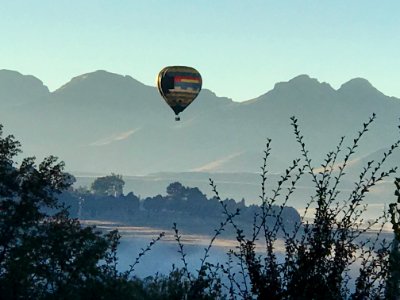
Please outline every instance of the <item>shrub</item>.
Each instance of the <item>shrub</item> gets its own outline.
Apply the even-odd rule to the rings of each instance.
[[[198,278],[208,277],[214,278],[225,277],[221,282],[230,299],[369,299],[398,299],[400,279],[398,271],[400,264],[399,244],[400,210],[396,203],[390,206],[391,221],[396,235],[392,244],[384,238],[383,227],[388,222],[387,213],[372,221],[364,222],[363,216],[369,206],[363,203],[364,198],[373,187],[395,173],[397,168],[382,170],[386,159],[399,147],[400,139],[391,145],[378,162],[371,161],[366,164],[352,190],[348,194],[340,190],[340,183],[350,162],[362,138],[375,118],[374,114],[363,126],[349,147],[344,148],[344,136],[334,151],[328,153],[324,162],[318,172],[313,166],[296,118],[291,118],[295,136],[300,148],[301,158],[294,160],[278,182],[276,188],[269,191],[266,187],[268,176],[267,163],[271,148],[269,139],[266,146],[261,175],[261,213],[254,215],[253,232],[250,236],[245,236],[244,232],[237,224],[234,217],[240,212],[231,212],[223,204],[226,220],[217,231],[205,253],[205,259],[213,242],[228,223],[236,230],[237,249],[229,251],[227,265],[207,265],[203,262],[197,274]],[[282,211],[295,191],[298,181],[306,175],[310,177],[316,189],[307,206],[301,222],[296,224],[294,232],[287,229],[282,219]],[[280,254],[277,249],[279,232],[283,232],[284,251]],[[306,221],[306,213],[315,208],[312,221]],[[209,180],[217,198],[221,200],[214,182]],[[265,221],[272,216],[277,221],[272,225]],[[276,211],[271,208],[280,201],[280,209]],[[399,195],[399,181],[396,180],[397,190],[395,195]],[[180,251],[184,261],[183,245],[180,245]],[[349,274],[358,270],[357,276]],[[371,229],[378,227],[377,232]]]

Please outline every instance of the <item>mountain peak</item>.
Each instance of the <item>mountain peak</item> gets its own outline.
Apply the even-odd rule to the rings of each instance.
[[[313,78],[312,79],[309,75],[305,74],[301,74],[289,80],[289,82],[295,83],[300,82],[311,82],[309,81],[317,82],[319,83],[317,79]]]
[[[128,75],[121,75],[103,70],[97,70],[97,71],[86,73],[75,77],[55,91],[55,93],[63,93],[69,90],[89,90],[108,90],[112,88],[115,89],[130,89],[135,88],[139,86],[141,87],[146,86]]]
[[[44,85],[42,81],[35,77],[31,75],[24,75],[16,71],[8,70],[2,69],[4,70],[0,70],[0,98],[3,103],[1,104],[12,105],[19,105],[30,102],[33,102],[44,97],[48,96],[49,92],[48,87]]]
[[[128,75],[122,75],[115,73],[109,72],[105,70],[97,70],[92,72],[91,72],[80,75],[75,77],[71,79],[70,83],[75,83],[85,81],[87,82],[92,81],[125,81],[129,81],[137,83],[141,83],[130,76]]]
[[[20,73],[20,72],[12,70],[2,69],[1,68],[0,73],[1,78],[8,77],[20,77],[25,76]]]
[[[340,89],[355,88],[359,89],[363,89],[368,88],[368,89],[372,88],[375,89],[369,81],[363,78],[357,77],[359,78],[354,78],[341,85]]]
[[[126,76],[111,72],[104,70],[95,70],[97,71],[89,72],[75,77],[71,80],[83,80],[99,78],[104,79],[114,79],[133,78],[127,75]]]
[[[338,90],[338,92],[345,93],[355,94],[359,95],[364,96],[367,94],[377,94],[384,95],[379,91],[367,80],[363,78],[354,78],[343,84],[341,86]]]
[[[305,74],[301,74],[293,78],[286,83],[288,83],[292,85],[299,86],[304,86],[311,87],[313,86],[318,87],[316,86],[323,87],[327,87],[332,89],[332,87],[328,84],[329,83],[317,81],[319,80],[315,78],[311,78],[309,75]]]
[[[286,82],[280,82],[275,84],[273,91],[293,91],[306,93],[323,90],[327,92],[334,92],[333,88],[327,83],[323,82],[322,83],[306,74],[302,74],[297,76]]]
[[[48,91],[48,87],[44,85],[42,81],[35,77],[31,75],[24,75],[19,72],[12,70],[1,69],[0,72],[0,82],[6,82],[8,85],[27,84],[39,86],[44,89]]]

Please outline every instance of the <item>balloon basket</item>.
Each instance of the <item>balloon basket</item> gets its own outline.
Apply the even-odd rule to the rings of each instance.
[[[180,117],[179,116],[175,116],[175,121],[180,121]]]

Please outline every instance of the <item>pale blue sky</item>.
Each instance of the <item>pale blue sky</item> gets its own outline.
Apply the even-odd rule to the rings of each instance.
[[[203,76],[204,87],[213,90],[219,96],[226,96],[238,101],[254,98],[268,91],[279,81],[286,81],[302,73],[329,83],[336,88],[353,77],[364,77],[385,94],[400,97],[400,0],[394,0],[334,0],[330,1],[238,0],[79,0],[0,0],[0,69],[10,69],[39,77],[52,91],[75,76],[100,69],[131,76],[148,85],[154,85],[157,72],[166,65],[188,65],[197,68]]]

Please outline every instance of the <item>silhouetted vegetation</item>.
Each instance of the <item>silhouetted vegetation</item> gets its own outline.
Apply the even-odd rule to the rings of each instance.
[[[125,183],[123,180],[121,175],[111,174],[112,175],[97,178],[92,184],[91,186],[91,190],[92,190],[94,194],[102,196],[112,196],[116,197],[123,194],[123,187]]]
[[[363,202],[367,193],[376,185],[396,172],[396,168],[384,169],[385,160],[400,146],[400,139],[391,145],[380,161],[368,162],[351,192],[340,190],[340,182],[362,138],[375,118],[374,115],[363,127],[349,147],[345,147],[343,137],[334,151],[328,153],[325,162],[317,169],[313,166],[296,118],[292,118],[292,126],[301,151],[301,158],[294,160],[273,188],[267,188],[268,174],[268,159],[271,148],[268,140],[262,168],[260,206],[252,210],[241,203],[221,199],[214,181],[210,181],[216,197],[208,199],[196,188],[183,187],[179,182],[168,186],[166,195],[145,199],[142,204],[135,195],[98,195],[88,192],[71,190],[73,177],[63,172],[63,164],[50,156],[37,166],[33,158],[24,159],[18,167],[14,161],[21,148],[12,136],[3,137],[0,130],[0,296],[5,299],[228,299],[393,299],[399,298],[399,277],[400,179],[395,180],[397,201],[391,204],[388,213],[372,221],[365,222],[362,217],[368,207]],[[167,275],[154,274],[154,276],[142,279],[135,276],[135,268],[145,254],[164,236],[163,232],[140,252],[126,272],[117,271],[118,259],[117,252],[120,236],[116,230],[103,235],[92,227],[83,227],[77,219],[72,219],[64,206],[57,201],[57,196],[63,192],[64,200],[74,198],[76,215],[84,213],[82,205],[102,206],[102,202],[113,201],[118,210],[163,213],[169,212],[190,214],[191,205],[205,214],[216,213],[208,209],[207,205],[220,206],[223,217],[216,228],[197,270],[189,270],[185,249],[177,223],[173,227],[183,268],[175,268]],[[296,189],[297,182],[304,176],[311,176],[316,189],[304,214],[296,222],[287,224],[284,217],[286,206]],[[214,242],[230,226],[236,234],[237,247],[229,251],[225,262],[210,263],[208,259]],[[392,242],[382,237],[383,226],[390,221],[395,234]],[[252,215],[251,231],[244,230],[240,219],[242,213]],[[313,219],[307,219],[307,213],[313,209]]]
[[[340,141],[335,151],[329,152],[318,173],[313,166],[296,119],[292,117],[292,125],[303,158],[294,161],[268,196],[265,184],[267,179],[267,161],[270,151],[270,142],[267,143],[262,171],[262,215],[255,217],[253,233],[250,237],[246,237],[232,219],[231,223],[237,230],[238,249],[229,253],[243,269],[239,274],[232,274],[230,266],[224,269],[229,276],[231,288],[229,290],[232,298],[237,297],[248,299],[323,299],[383,299],[390,286],[395,286],[392,297],[398,297],[398,284],[395,269],[396,259],[389,260],[390,252],[394,258],[397,250],[390,250],[391,246],[381,235],[383,226],[388,222],[386,214],[374,221],[364,222],[363,215],[367,208],[363,200],[372,187],[396,172],[396,168],[382,170],[385,161],[400,144],[400,140],[396,141],[383,156],[381,160],[376,162],[368,162],[351,192],[345,195],[339,188],[340,180],[345,174],[345,170],[361,139],[374,119],[374,114],[353,141],[352,145],[346,148],[343,159],[338,158],[343,150],[344,137]],[[305,220],[305,215],[294,231],[287,231],[278,214],[276,224],[271,227],[265,220],[268,215],[277,215],[271,211],[271,206],[275,204],[281,194],[284,206],[296,187],[296,182],[305,174],[311,176],[315,186],[315,191],[305,212],[312,207],[316,210],[310,223]],[[278,240],[277,233],[279,229],[284,231],[284,248],[281,252],[280,259],[276,247]],[[257,241],[262,241],[264,255],[257,251]],[[291,182],[291,186],[285,192],[282,187],[285,182]],[[392,217],[391,221],[394,227],[398,226],[398,219]],[[373,228],[377,229],[377,233],[371,233]],[[358,275],[353,271],[358,268]],[[349,281],[354,281],[352,288]],[[392,280],[385,281],[388,276]]]
[[[17,168],[14,163],[15,157],[20,151],[20,145],[12,136],[2,137],[2,128],[0,127],[0,280],[0,294],[2,299],[10,299],[71,298],[77,293],[89,288],[103,273],[102,267],[98,265],[99,260],[106,258],[111,243],[116,233],[111,233],[105,236],[101,235],[90,227],[83,228],[77,220],[69,218],[68,213],[63,207],[58,204],[56,196],[72,184],[72,176],[62,172],[64,163],[58,163],[55,157],[49,157],[37,166],[33,158],[25,158]]]
[[[400,295],[400,206],[400,178],[396,178],[395,182],[396,188],[395,192],[395,196],[397,196],[397,202],[390,204],[389,211],[390,219],[394,233],[394,237],[390,253],[389,260],[389,269],[388,276],[386,284],[386,299],[394,300],[395,299],[399,299]]]
[[[89,190],[81,188],[64,192],[59,199],[68,206],[71,215],[83,219],[91,219],[118,222],[135,226],[149,226],[170,229],[174,221],[180,225],[180,229],[189,232],[208,234],[213,231],[223,217],[222,203],[231,211],[240,210],[240,214],[236,219],[244,230],[250,233],[254,214],[261,214],[261,207],[257,205],[246,206],[244,198],[239,203],[232,199],[226,199],[222,200],[215,197],[209,199],[196,187],[186,187],[178,182],[174,182],[167,186],[165,196],[159,195],[148,197],[142,200],[132,192],[125,195],[121,193],[119,195],[99,193],[93,189]],[[281,213],[287,228],[293,229],[295,224],[300,222],[300,216],[294,208],[284,207]],[[268,217],[267,222],[272,223],[276,221],[272,215]],[[228,228],[224,234],[234,235],[233,231]],[[272,209],[277,212],[281,207],[273,205]],[[99,182],[98,178],[93,182]],[[109,178],[111,176],[101,178]]]

